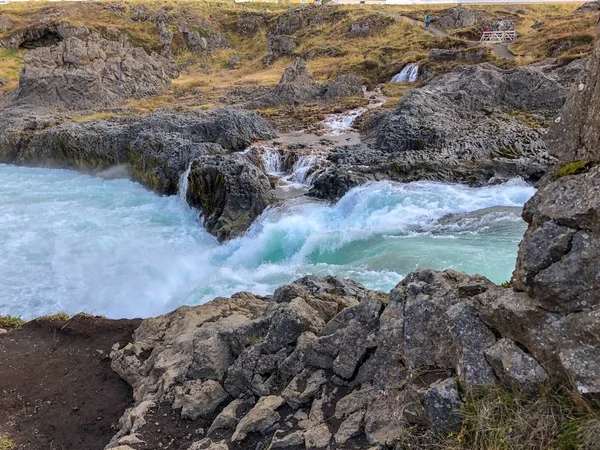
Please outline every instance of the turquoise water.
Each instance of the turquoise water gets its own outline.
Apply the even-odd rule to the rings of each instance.
[[[497,282],[507,281],[514,267],[517,247],[526,227],[519,214],[521,206],[535,191],[518,179],[502,185],[475,189],[462,186],[427,182],[403,184],[379,182],[353,189],[334,206],[302,199],[266,211],[245,236],[222,245],[202,228],[198,215],[177,197],[158,197],[132,181],[95,178],[64,170],[38,169],[0,165],[0,314],[20,315],[26,318],[59,311],[74,313],[81,311],[113,317],[148,317],[169,311],[183,304],[200,304],[218,296],[244,290],[260,294],[271,294],[276,287],[307,274],[337,274],[355,279],[374,289],[389,290],[409,272],[417,267],[448,268],[485,275]],[[447,214],[464,214],[449,219]]]

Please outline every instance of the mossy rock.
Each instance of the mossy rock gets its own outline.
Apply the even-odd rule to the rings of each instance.
[[[560,178],[567,176],[580,174],[588,171],[592,168],[597,165],[595,162],[586,160],[580,160],[568,163],[564,165],[559,169],[557,173],[557,177]]]

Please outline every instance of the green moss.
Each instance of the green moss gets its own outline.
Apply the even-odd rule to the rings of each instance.
[[[14,329],[19,328],[26,323],[26,322],[19,317],[15,317],[10,315],[6,315],[4,316],[0,316],[0,328],[7,329]],[[0,449],[1,450],[2,446]]]
[[[8,436],[4,435],[0,435],[0,450],[12,450],[16,447],[15,446],[13,442]]]
[[[580,161],[575,161],[568,163],[564,165],[559,169],[557,173],[557,177],[560,178],[566,176],[579,174],[587,171],[596,165],[596,163],[591,161],[583,160],[578,160]]]
[[[249,340],[248,342],[248,346],[251,346],[260,344],[264,342],[265,341],[265,337],[263,336],[257,336],[259,337],[254,337]]]

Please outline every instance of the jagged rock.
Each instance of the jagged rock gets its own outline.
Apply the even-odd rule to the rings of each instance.
[[[532,24],[531,28],[536,30],[542,27],[545,23],[545,21],[536,21]]]
[[[231,442],[243,441],[250,432],[258,432],[263,434],[267,433],[269,429],[279,422],[280,416],[276,411],[285,401],[282,396],[267,396],[261,398],[253,408],[240,421],[231,438]]]
[[[244,11],[244,14],[240,15],[235,24],[234,30],[239,33],[250,38],[258,33],[260,29],[266,27],[267,21],[265,15],[258,13],[253,13],[249,11]]]
[[[501,380],[510,388],[516,388],[522,392],[533,394],[536,392],[538,385],[546,381],[548,377],[542,366],[529,355],[524,352],[511,340],[504,338],[485,350],[485,357],[497,376]]]
[[[325,84],[324,88],[323,96],[325,100],[330,100],[353,96],[362,95],[362,83],[360,78],[353,74],[342,74],[334,82]]]
[[[270,449],[286,449],[297,446],[302,446],[304,443],[304,438],[301,432],[297,431],[283,436],[280,439],[276,433],[271,442]]]
[[[240,399],[238,398],[231,401],[215,419],[211,425],[207,433],[210,434],[218,430],[234,430],[239,422],[238,410],[246,406],[254,406],[252,398]]]
[[[283,56],[291,56],[297,48],[296,40],[292,36],[282,35],[267,35],[267,55],[263,61],[265,65],[270,65],[277,59]]]
[[[365,411],[358,411],[351,414],[340,426],[337,432],[334,437],[336,443],[342,445],[349,441],[352,438],[360,434],[361,433],[365,415]]]
[[[205,438],[200,441],[194,443],[187,450],[229,450],[229,446],[223,441],[218,442],[214,442],[213,439]]]
[[[218,382],[211,380],[201,382],[197,380],[192,380],[184,383],[180,389],[175,390],[173,406],[174,409],[181,409],[181,418],[194,420],[200,417],[211,417],[215,411],[229,396]]]
[[[229,68],[233,70],[234,69],[239,68],[241,62],[241,58],[239,55],[235,55],[229,60],[228,64]]]
[[[184,40],[191,51],[207,55],[209,55],[218,50],[229,47],[229,42],[219,33],[206,24],[202,24],[202,27],[196,27],[195,29],[184,27],[180,27]]]
[[[351,24],[347,35],[352,38],[371,36],[382,31],[394,22],[393,18],[377,14],[372,14],[361,18]]]
[[[424,404],[430,426],[435,432],[440,432],[459,431],[462,422],[461,409],[463,403],[460,398],[456,382],[453,378],[449,378],[437,382],[431,385],[424,397]]]
[[[104,6],[103,9],[117,13],[121,13],[122,14],[126,13],[127,9],[128,8],[124,5],[117,3],[109,3]]]
[[[163,56],[170,56],[172,51],[171,49],[171,45],[174,37],[174,33],[168,30],[166,23],[162,21],[158,23],[159,35],[159,41],[163,47],[162,52]]]
[[[449,61],[462,62],[467,62],[473,64],[480,63],[487,59],[489,55],[489,48],[476,48],[463,50],[445,49],[434,48],[429,51],[428,60],[436,62],[445,62]]]
[[[54,47],[43,47],[30,51],[25,57],[18,87],[12,98],[15,103],[39,106],[60,106],[74,109],[116,105],[128,98],[154,95],[171,85],[166,62],[156,55],[149,56],[143,49],[131,47],[128,43],[108,41],[100,38],[85,40],[73,37],[61,42]]]
[[[395,110],[386,114],[378,115],[371,128],[364,130],[368,137],[359,145],[336,147],[327,157],[329,165],[315,180],[309,194],[316,197],[332,200],[340,198],[351,188],[371,180],[389,179],[404,182],[426,179],[480,185],[487,184],[490,179],[504,180],[518,176],[533,182],[538,181],[547,171],[551,163],[544,140],[544,125],[564,102],[570,85],[577,77],[584,65],[582,61],[575,61],[563,68],[547,63],[505,70],[486,64],[458,68],[433,80],[421,88],[413,89],[403,96]],[[519,121],[513,111],[520,111],[538,121],[541,125],[532,127]]]
[[[192,206],[201,208],[204,216],[206,229],[222,241],[238,236],[247,230],[255,219],[271,204],[275,201],[274,190],[267,175],[250,161],[245,154],[233,154],[231,155],[214,155],[202,156],[193,162],[189,176],[189,185],[187,199]]]
[[[589,1],[587,2],[586,2],[575,10],[576,13],[593,13],[599,11],[600,11],[600,2],[598,1]]]
[[[309,6],[298,8],[290,8],[283,14],[279,16],[276,24],[272,31],[272,34],[279,35],[292,35],[306,27],[316,25],[338,22],[346,16],[349,12],[330,6],[323,7],[317,6]]]
[[[16,50],[21,48],[30,50],[42,47],[51,47],[66,39],[74,37],[81,39],[85,39],[90,35],[90,31],[84,27],[76,27],[66,23],[56,22],[54,19],[49,21],[42,21],[24,29],[20,28],[7,36],[0,39],[0,46],[12,50]]]
[[[130,18],[132,21],[136,21],[143,22],[151,20],[151,14],[147,7],[143,5],[134,5],[130,7]]]
[[[443,28],[449,29],[464,28],[470,27],[476,24],[477,20],[482,16],[480,12],[459,6],[453,8],[447,9],[440,12],[432,17],[432,21],[437,25]]]
[[[600,162],[600,154],[597,150],[600,145],[600,130],[597,125],[600,121],[600,110],[595,103],[596,99],[600,98],[600,82],[598,74],[600,73],[600,44],[596,43],[593,58],[589,61],[587,72],[572,86],[571,95],[549,129],[546,139],[550,153],[564,163],[583,160]]]
[[[295,376],[281,394],[283,396],[290,407],[297,409],[304,404],[311,402],[319,391],[322,385],[326,383],[327,379],[325,371],[321,370],[313,371],[309,369],[304,369],[301,373]]]
[[[331,439],[331,433],[328,428],[326,424],[321,424],[317,426],[312,428],[311,428],[304,433],[304,437],[306,448],[322,448],[326,447],[329,443]]]

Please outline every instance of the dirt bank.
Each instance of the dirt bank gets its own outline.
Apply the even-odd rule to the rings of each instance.
[[[111,347],[115,342],[126,343],[141,320],[111,320],[86,316],[76,316],[69,321],[40,319],[29,323],[19,329],[0,336],[0,435],[6,435],[15,443],[15,449],[56,449],[61,450],[80,449],[90,450],[101,449],[107,444],[114,432],[113,428],[125,409],[132,401],[131,388],[111,370],[108,356]]]

